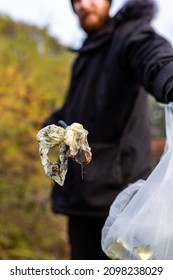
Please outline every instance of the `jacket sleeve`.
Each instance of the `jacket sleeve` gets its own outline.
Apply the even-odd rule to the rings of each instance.
[[[161,36],[155,32],[149,24],[145,22],[138,22],[134,27],[133,23],[133,31],[130,33],[130,24],[128,28],[129,31],[125,39],[123,46],[125,53],[126,60],[128,64],[132,70],[139,80],[140,84],[150,93],[155,97],[157,101],[167,103],[173,100],[173,49],[170,43]]]
[[[54,124],[57,125],[59,120],[63,120],[63,108],[55,111],[49,116],[45,119],[42,125],[42,128],[48,125]]]
[[[42,125],[42,128],[48,125],[49,125],[53,124],[58,125],[59,120],[67,121],[65,119],[65,114],[68,101],[66,96],[66,101],[65,99],[64,103],[61,108],[56,110],[49,115],[44,121]]]
[[[57,125],[59,120],[67,121],[65,119],[65,117],[68,105],[71,99],[72,98],[70,89],[72,86],[72,82],[76,81],[78,79],[71,77],[71,82],[69,88],[69,89],[66,94],[66,98],[65,98],[63,106],[59,109],[53,112],[52,113],[47,119],[45,119],[44,123],[43,121],[42,127],[44,127],[48,125],[53,124]],[[71,75],[73,75],[74,69],[73,71],[74,67],[74,64],[76,63],[73,63],[72,71]]]

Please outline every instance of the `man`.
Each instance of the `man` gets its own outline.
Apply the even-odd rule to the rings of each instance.
[[[172,100],[173,88],[173,50],[169,43],[156,33],[149,24],[155,13],[155,4],[150,0],[129,0],[117,13],[113,18],[109,18],[110,0],[72,0],[72,6],[81,26],[88,35],[79,52],[72,69],[72,75],[67,97],[64,106],[58,111],[52,114],[45,124],[57,124],[60,119],[64,120],[68,125],[74,122],[80,122],[89,132],[88,140],[92,150],[93,158],[92,162],[84,168],[84,176],[82,180],[80,167],[74,162],[70,161],[65,184],[62,188],[54,184],[52,195],[52,207],[54,212],[69,215],[69,239],[71,247],[71,259],[107,259],[101,248],[101,230],[108,215],[110,205],[117,195],[121,191],[129,184],[139,179],[146,179],[150,173],[151,169],[150,135],[147,108],[147,92],[153,95],[157,101],[167,103]]]

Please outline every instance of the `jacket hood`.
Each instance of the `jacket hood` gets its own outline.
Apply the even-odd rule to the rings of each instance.
[[[151,0],[130,0],[126,2],[126,3],[120,10],[118,13],[119,16],[124,18],[123,19],[127,20],[132,19],[144,18],[145,20],[150,21],[154,18],[157,12],[157,6],[155,2]]]
[[[144,20],[149,22],[153,19],[156,14],[157,10],[157,7],[154,1],[150,0],[128,0],[124,6],[117,12],[113,18],[110,18],[102,29],[92,36],[88,36],[84,42],[83,46],[77,51],[80,52],[87,52],[95,49],[99,47],[103,44],[107,42],[116,28],[118,26],[122,23],[131,20],[140,19],[144,19]]]

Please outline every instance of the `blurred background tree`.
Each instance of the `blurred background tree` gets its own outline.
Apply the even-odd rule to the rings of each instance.
[[[24,24],[20,22],[15,22],[4,16],[0,16],[0,96],[1,102],[0,135],[1,142],[0,149],[1,153],[0,170],[0,259],[63,259],[68,257],[68,252],[66,236],[66,221],[64,217],[60,216],[54,216],[50,210],[49,200],[51,184],[50,180],[46,177],[40,162],[38,151],[38,144],[36,139],[36,135],[44,119],[55,109],[61,106],[69,79],[69,70],[73,55],[58,43],[53,37],[49,36],[46,28],[42,29]]]
[[[0,15],[0,94],[1,106],[0,129],[0,153],[1,151],[0,169],[0,259],[68,259],[69,253],[69,249],[67,244],[66,225],[66,217],[59,215],[55,215],[51,212],[50,205],[50,195],[51,183],[49,178],[45,176],[43,168],[41,165],[38,150],[38,144],[36,139],[36,135],[44,119],[54,110],[60,107],[63,102],[67,86],[69,81],[70,67],[74,55],[58,43],[56,39],[52,37],[48,34],[47,28],[40,29],[35,26],[27,25],[21,22],[15,22],[6,16]],[[149,99],[152,131],[152,139],[162,139],[164,142],[164,109],[151,99]],[[158,160],[161,152],[159,149]]]
[[[152,159],[153,169],[159,161],[162,154],[164,150],[166,133],[165,130],[165,105],[157,103],[153,97],[149,96],[148,95],[149,109],[150,122],[151,130],[151,143],[152,155]]]

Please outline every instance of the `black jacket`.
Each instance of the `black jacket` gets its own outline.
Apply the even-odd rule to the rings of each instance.
[[[88,140],[92,149],[93,159],[91,163],[84,168],[84,179],[82,179],[80,166],[70,160],[68,172],[64,186],[53,185],[52,206],[54,212],[67,214],[88,215],[107,215],[110,205],[118,193],[130,183],[142,178],[147,178],[151,169],[150,134],[147,107],[147,92],[151,93],[157,100],[165,103],[168,102],[169,92],[173,87],[172,77],[173,73],[173,50],[169,43],[161,37],[157,35],[150,25],[150,21],[154,14],[155,6],[150,0],[130,0],[121,11],[107,22],[103,29],[93,36],[86,39],[73,66],[71,82],[64,106],[58,111],[52,114],[45,124],[56,123],[62,118],[68,125],[74,122],[80,122],[89,132]]]

